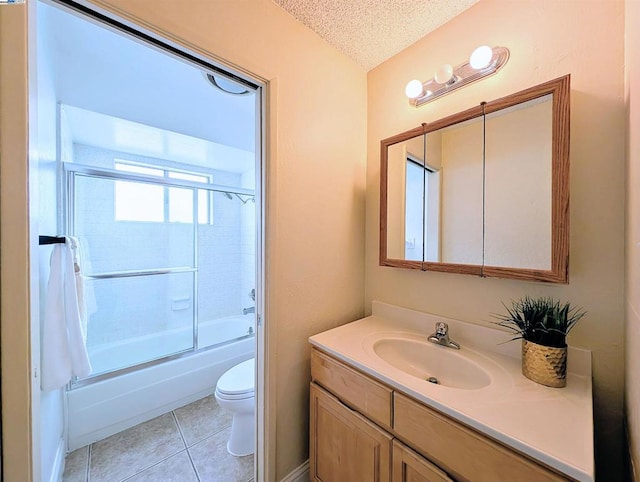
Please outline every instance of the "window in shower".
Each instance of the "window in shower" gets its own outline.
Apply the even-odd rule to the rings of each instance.
[[[115,220],[120,221],[180,222],[192,223],[193,219],[193,208],[190,193],[176,188],[121,181],[115,181]],[[116,170],[171,179],[177,179],[208,184],[212,184],[212,176],[193,172],[157,168],[115,159],[114,166]],[[197,218],[199,224],[211,223],[211,205],[212,197],[208,191],[199,189],[197,201]]]
[[[426,167],[420,159],[408,155],[405,167],[405,260],[430,261],[435,262],[440,260],[440,186],[440,171],[427,165]]]

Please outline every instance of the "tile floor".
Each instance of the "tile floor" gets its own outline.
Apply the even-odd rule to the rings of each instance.
[[[242,457],[231,456],[226,449],[232,417],[221,409],[212,395],[70,453],[66,459],[63,482],[239,482],[253,481],[253,455]]]

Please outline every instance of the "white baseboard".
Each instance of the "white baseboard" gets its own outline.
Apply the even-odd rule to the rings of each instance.
[[[60,443],[58,445],[55,458],[54,465],[51,472],[49,482],[60,482],[62,479],[64,468],[65,458],[66,452],[64,439],[60,439]]]
[[[309,460],[307,459],[304,463],[295,469],[289,474],[280,481],[282,482],[309,482]]]

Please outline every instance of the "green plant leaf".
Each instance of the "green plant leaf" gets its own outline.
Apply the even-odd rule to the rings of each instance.
[[[587,313],[583,310],[571,307],[570,303],[562,303],[549,297],[532,298],[528,295],[518,300],[511,300],[511,307],[502,302],[507,314],[491,314],[500,321],[494,323],[506,328],[518,335],[510,341],[522,338],[528,341],[551,347],[561,347],[566,346],[566,336],[579,320]]]

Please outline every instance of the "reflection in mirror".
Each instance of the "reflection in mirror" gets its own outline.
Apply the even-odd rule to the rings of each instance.
[[[423,261],[424,237],[423,222],[425,213],[424,208],[424,135],[419,136],[389,146],[387,153],[388,166],[387,171],[388,184],[387,197],[387,253],[389,258],[404,260]]]
[[[489,266],[547,270],[551,270],[552,242],[552,156],[553,96],[550,94],[486,115],[485,172],[486,193],[485,198],[485,265]]]
[[[425,233],[423,229],[423,224],[425,213],[425,192],[424,185],[427,172],[421,160],[417,159],[408,154],[405,165],[406,166],[405,179],[406,186],[405,201],[405,252],[404,259],[411,260],[422,260],[425,246]]]
[[[483,174],[482,167],[483,137],[482,117],[473,119],[421,135],[389,146],[387,152],[387,257],[392,259],[482,265],[482,236],[483,232],[482,205]]]
[[[427,134],[427,164],[439,172],[438,179],[429,180],[428,191],[433,194],[434,204],[440,211],[439,229],[436,223],[427,223],[427,229],[432,238],[438,240],[427,244],[428,248],[438,243],[440,249],[427,249],[425,261],[461,264],[482,265],[483,215],[483,158],[483,131],[482,118],[478,117]],[[440,202],[435,202],[439,196]],[[436,189],[438,183],[441,187]]]

